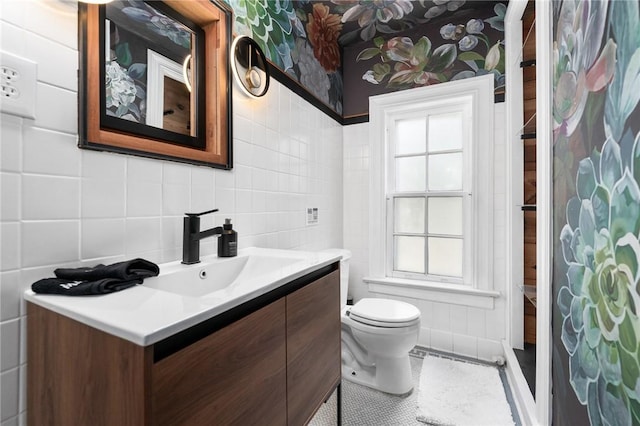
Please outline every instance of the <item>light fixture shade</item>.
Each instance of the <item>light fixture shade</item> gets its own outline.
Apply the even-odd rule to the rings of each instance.
[[[236,81],[243,92],[248,96],[252,98],[257,98],[265,95],[268,91],[270,75],[267,61],[263,52],[259,46],[254,40],[247,36],[239,36],[233,40],[231,48],[232,57],[231,62],[232,72]]]
[[[91,4],[106,4],[111,2],[114,0],[78,0],[79,2]]]

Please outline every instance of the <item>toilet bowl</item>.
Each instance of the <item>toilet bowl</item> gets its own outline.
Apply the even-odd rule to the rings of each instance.
[[[364,298],[352,306],[346,306],[348,283],[348,263],[351,253],[346,250],[332,249],[331,251],[342,256],[341,263],[341,294],[342,378],[347,380],[391,394],[408,394],[413,387],[409,357],[409,351],[417,344],[420,328],[420,311],[411,304],[394,300],[378,298]]]

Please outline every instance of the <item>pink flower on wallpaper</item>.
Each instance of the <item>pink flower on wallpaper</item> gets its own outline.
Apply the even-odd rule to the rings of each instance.
[[[309,39],[313,47],[314,55],[327,72],[333,72],[337,70],[341,63],[340,49],[338,44],[338,40],[342,27],[341,19],[339,15],[329,13],[329,7],[321,3],[315,3],[313,6],[313,13],[308,15],[309,20],[306,28]]]
[[[605,26],[608,2],[572,1],[564,1],[558,20],[556,41],[554,45],[555,66],[554,81],[555,90],[554,97],[554,132],[568,137],[572,135],[581,121],[586,106],[589,93],[602,90],[613,78],[617,44],[609,38],[601,51],[599,47],[605,34]],[[580,28],[576,33],[575,28]]]

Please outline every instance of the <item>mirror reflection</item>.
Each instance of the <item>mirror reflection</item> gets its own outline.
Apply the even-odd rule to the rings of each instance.
[[[196,136],[195,116],[196,106],[191,86],[195,80],[194,69],[196,36],[193,31],[181,22],[169,16],[167,10],[161,11],[162,4],[155,2],[151,4],[138,0],[110,2],[106,7],[104,24],[105,62],[105,112],[107,116],[142,124],[189,136]]]

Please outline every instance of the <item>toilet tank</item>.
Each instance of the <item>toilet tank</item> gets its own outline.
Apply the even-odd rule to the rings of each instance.
[[[346,306],[347,302],[348,287],[349,275],[349,262],[351,258],[351,251],[344,249],[328,249],[322,251],[324,252],[341,256],[340,265],[340,299],[341,307]]]

